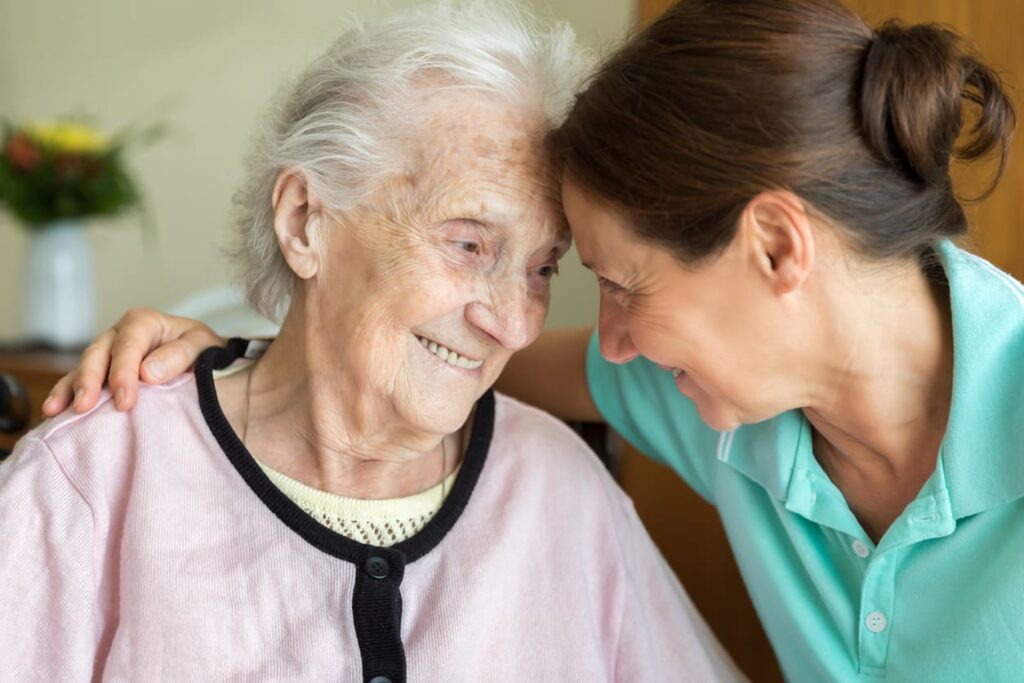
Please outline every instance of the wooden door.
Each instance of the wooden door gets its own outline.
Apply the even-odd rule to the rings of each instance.
[[[715,512],[673,474],[627,446],[621,466],[620,481],[633,500],[646,526],[710,625],[745,673],[755,681],[782,681],[780,671],[745,590]],[[846,0],[873,27],[885,18],[896,17],[910,23],[937,21],[950,24],[978,47],[985,60],[998,70],[1012,89],[1020,88],[1024,80],[1024,1],[1014,0]],[[1024,276],[1024,131],[1016,137],[1009,166],[998,189],[981,204],[967,207],[973,225],[971,238],[965,245],[1022,280]],[[992,170],[992,164],[955,169],[955,177],[962,194],[984,185]],[[670,0],[638,0],[637,15],[641,23],[649,22],[674,2]],[[1012,92],[1019,116],[1024,120],[1024,102],[1019,91]]]

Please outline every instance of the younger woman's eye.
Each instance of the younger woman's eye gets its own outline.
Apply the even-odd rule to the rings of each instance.
[[[625,288],[601,276],[597,276],[598,281],[600,286],[606,289],[613,294],[621,294],[626,292]]]

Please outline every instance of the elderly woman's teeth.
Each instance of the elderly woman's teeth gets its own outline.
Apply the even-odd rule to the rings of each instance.
[[[672,373],[674,378],[678,378],[681,373],[682,375],[682,370],[677,368],[673,368]]]
[[[438,357],[441,360],[452,366],[471,370],[478,368],[483,364],[483,360],[472,360],[461,356],[457,353],[447,348],[425,338],[421,337],[417,337],[422,346]]]

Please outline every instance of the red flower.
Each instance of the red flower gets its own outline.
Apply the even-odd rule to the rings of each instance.
[[[11,136],[8,140],[6,150],[6,156],[14,167],[24,171],[31,171],[36,165],[40,157],[40,153],[32,143],[25,135],[19,133]]]

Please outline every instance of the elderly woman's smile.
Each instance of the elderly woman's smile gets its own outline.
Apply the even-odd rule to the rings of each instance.
[[[461,353],[455,350],[426,337],[417,335],[416,337],[424,349],[428,350],[430,354],[439,359],[448,366],[469,371],[473,371],[478,370],[483,363],[483,359],[475,359],[471,357],[465,352]]]

